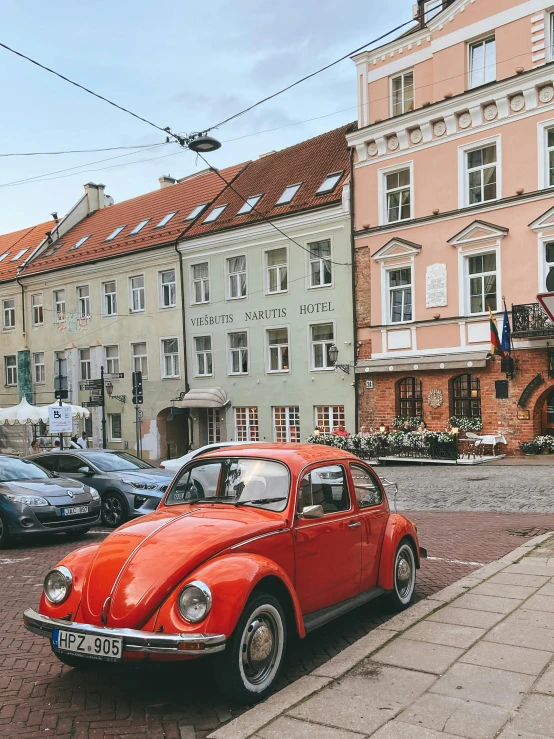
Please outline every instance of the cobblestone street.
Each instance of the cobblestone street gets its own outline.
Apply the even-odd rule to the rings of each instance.
[[[61,538],[52,543],[38,542],[31,547],[20,545],[0,553],[0,578],[3,585],[0,601],[0,737],[54,737],[64,739],[102,739],[138,737],[200,739],[243,709],[222,698],[211,681],[209,663],[201,661],[180,666],[161,666],[135,670],[103,670],[80,674],[62,665],[51,654],[49,643],[24,631],[20,617],[25,607],[38,604],[44,572],[75,546]],[[423,598],[511,550],[533,536],[554,529],[554,495],[551,468],[486,466],[475,468],[389,468],[378,472],[400,484],[399,504],[417,523],[422,544],[430,554],[420,573],[416,597]],[[291,644],[282,683],[286,684],[311,671],[390,617],[378,600],[312,633],[304,642]],[[95,542],[106,534],[90,532],[86,541]]]

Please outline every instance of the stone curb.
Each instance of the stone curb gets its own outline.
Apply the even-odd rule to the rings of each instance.
[[[207,739],[249,739],[260,729],[297,704],[316,693],[349,671],[362,661],[420,621],[453,601],[506,567],[520,560],[544,541],[552,537],[554,532],[545,534],[532,538],[503,557],[484,566],[390,619],[348,647],[310,674],[301,678],[227,724],[208,735]]]

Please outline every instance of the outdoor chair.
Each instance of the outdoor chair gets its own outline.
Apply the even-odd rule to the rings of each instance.
[[[466,445],[466,449],[468,460],[472,454],[475,460],[476,455],[482,457],[483,453],[483,446],[481,438],[477,435],[471,432],[466,432],[466,438],[469,440]]]

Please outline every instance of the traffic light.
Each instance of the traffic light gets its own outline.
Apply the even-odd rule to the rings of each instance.
[[[142,373],[141,371],[137,371],[132,373],[132,400],[134,405],[138,405],[143,404],[143,394]]]

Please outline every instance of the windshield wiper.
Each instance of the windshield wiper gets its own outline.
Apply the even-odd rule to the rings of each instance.
[[[243,501],[239,500],[233,505],[238,506],[250,504],[253,505],[261,504],[260,505],[273,503],[287,500],[287,497],[275,497],[271,498],[264,498],[252,500],[245,500]]]

